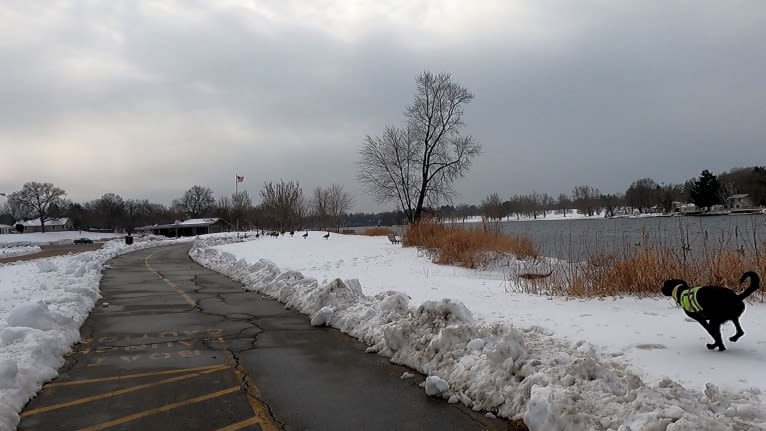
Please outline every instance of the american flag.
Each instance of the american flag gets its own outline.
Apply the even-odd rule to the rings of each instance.
[[[235,175],[236,177],[236,182],[239,183],[243,182],[244,180],[244,176]]]

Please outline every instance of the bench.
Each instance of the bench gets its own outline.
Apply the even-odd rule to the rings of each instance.
[[[398,236],[391,234],[393,235],[388,235],[388,237],[389,241],[393,244],[398,244],[402,241],[401,240]]]

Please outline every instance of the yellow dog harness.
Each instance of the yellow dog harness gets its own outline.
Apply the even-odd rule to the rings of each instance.
[[[680,284],[675,286],[672,292],[672,296],[679,306],[686,311],[694,313],[701,313],[702,309],[697,300],[697,293],[700,287],[693,287],[683,291],[679,294],[678,289],[684,285]]]

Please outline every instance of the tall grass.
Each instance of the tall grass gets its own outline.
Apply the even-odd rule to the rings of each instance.
[[[384,227],[372,227],[374,228],[369,228],[365,230],[362,234],[368,236],[384,236],[397,234],[392,229]]]
[[[681,246],[672,246],[666,238],[651,238],[646,233],[640,243],[625,245],[612,254],[589,254],[581,263],[551,260],[544,264],[545,270],[532,275],[522,270],[509,270],[509,291],[577,297],[599,297],[629,295],[636,296],[656,296],[664,280],[678,278],[684,279],[691,285],[718,285],[738,289],[740,276],[747,271],[755,271],[766,279],[766,260],[763,255],[766,244],[758,244],[756,237],[744,244],[739,237],[740,248],[731,249],[732,239],[721,237],[712,239],[706,238],[693,249],[689,244],[687,232],[681,230]],[[408,228],[403,239],[403,246],[416,246],[426,251],[435,263],[461,266],[471,268],[487,268],[505,260],[517,268],[527,268],[530,262],[540,268],[538,252],[531,239],[525,236],[511,236],[488,224],[475,228],[435,223],[421,223]],[[750,297],[754,300],[766,301],[766,289],[762,288]]]
[[[408,227],[403,239],[403,246],[415,246],[421,248],[427,252],[435,263],[455,265],[471,268],[482,268],[487,267],[497,262],[508,254],[513,254],[519,258],[536,257],[537,251],[531,239],[525,236],[512,236],[504,233],[485,224],[477,228],[466,228],[462,226],[425,222]]]
[[[621,251],[612,255],[591,256],[583,263],[570,267],[569,284],[564,289],[570,296],[595,296],[632,295],[641,296],[656,295],[664,280],[679,278],[692,285],[716,285],[738,289],[740,276],[747,271],[755,271],[763,277],[766,273],[766,262],[761,255],[766,244],[758,244],[756,226],[752,225],[753,238],[744,238],[739,235],[739,230],[735,229],[733,234],[711,238],[704,232],[701,243],[697,243],[694,247],[690,246],[688,231],[680,227],[680,246],[670,246],[664,238],[650,238],[646,234],[638,247],[632,246],[623,247]],[[762,288],[751,297],[763,301],[766,296]]]

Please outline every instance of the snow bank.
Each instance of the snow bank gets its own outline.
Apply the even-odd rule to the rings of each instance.
[[[19,246],[14,246],[0,247],[0,258],[6,258],[25,255],[39,252],[42,249],[37,245],[21,245]]]
[[[250,262],[212,247],[204,238],[196,242],[189,255],[197,262],[241,282],[247,289],[261,292],[309,316],[313,325],[331,325],[369,345],[367,350],[388,357],[393,362],[408,366],[428,376],[422,385],[426,393],[507,418],[522,418],[531,430],[732,430],[762,428],[766,426],[766,416],[761,406],[758,389],[726,394],[710,384],[703,392],[689,390],[667,378],[653,386],[647,384],[624,363],[597,354],[589,343],[565,341],[538,327],[519,329],[500,323],[486,324],[473,318],[472,313],[461,302],[448,299],[412,304],[406,294],[393,290],[366,296],[359,281],[335,279],[322,284],[295,271],[281,269],[267,259]]]
[[[9,246],[19,246],[39,244],[71,244],[74,239],[84,237],[95,240],[109,240],[117,238],[123,238],[125,234],[92,232],[86,231],[57,231],[55,232],[48,232],[0,234],[0,245]]]
[[[122,240],[107,242],[100,250],[73,255],[0,266],[0,431],[14,430],[19,420],[18,413],[45,383],[58,375],[57,369],[65,363],[64,356],[79,339],[79,329],[100,296],[99,284],[104,263],[115,256],[136,250],[170,243],[164,237],[137,238],[133,245],[127,247]]]

